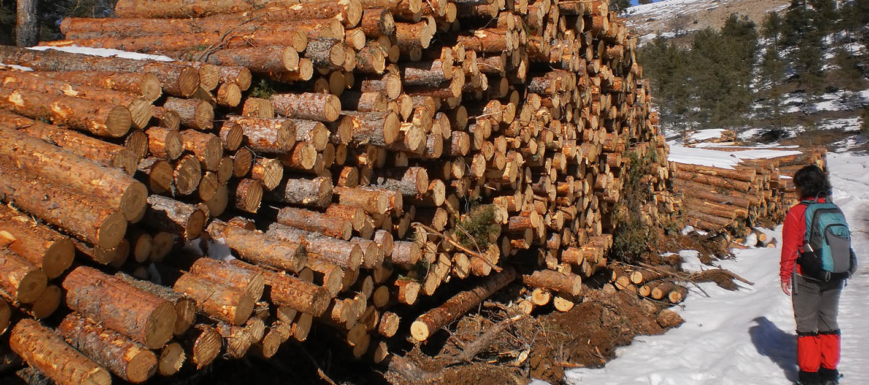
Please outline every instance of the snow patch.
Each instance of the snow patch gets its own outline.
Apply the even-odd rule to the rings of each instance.
[[[791,155],[800,155],[800,151],[764,149],[753,149],[738,151],[718,151],[701,148],[691,148],[671,145],[670,149],[669,160],[680,163],[715,167],[729,169],[733,169],[744,160],[751,159],[767,159]]]
[[[0,63],[0,69],[10,69],[18,71],[27,72],[31,72],[34,70],[31,68],[17,65]]]
[[[160,55],[154,55],[110,49],[73,46],[60,47],[40,46],[27,48],[29,49],[38,51],[55,50],[70,53],[104,57],[115,57],[136,60],[150,60],[168,62],[176,60],[169,57]]]

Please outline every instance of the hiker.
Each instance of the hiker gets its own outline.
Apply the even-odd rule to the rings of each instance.
[[[856,260],[850,245],[850,233],[841,210],[830,202],[831,185],[824,171],[816,165],[802,167],[794,176],[793,180],[801,203],[789,209],[784,223],[780,273],[782,290],[787,295],[792,295],[798,339],[797,351],[800,385],[834,385],[839,383],[840,330],[837,321],[838,305],[843,283],[856,269]]]

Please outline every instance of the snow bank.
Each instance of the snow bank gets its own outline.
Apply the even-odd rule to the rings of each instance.
[[[722,129],[706,129],[704,130],[699,130],[692,133],[688,135],[688,140],[692,140],[701,141],[721,138],[722,134],[728,130]]]
[[[172,61],[175,60],[166,56],[145,54],[112,49],[96,48],[73,46],[60,47],[40,46],[28,48],[30,49],[39,51],[52,50],[56,50],[64,52],[93,56],[110,57],[115,57],[136,60]]]
[[[0,69],[6,69],[6,68],[19,71],[27,72],[31,72],[34,70],[31,68],[17,65],[0,63]]]

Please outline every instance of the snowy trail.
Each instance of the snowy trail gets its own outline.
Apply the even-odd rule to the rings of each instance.
[[[778,275],[780,249],[737,250],[735,260],[722,261],[720,265],[754,282],[754,286],[743,285],[740,291],[732,292],[721,289],[711,282],[700,286],[711,296],[707,297],[694,287],[681,310],[677,309],[686,321],[683,325],[661,336],[637,337],[632,344],[617,351],[618,357],[601,369],[575,369],[566,373],[565,381],[570,384],[728,385],[756,384],[760,385],[793,384],[797,378],[795,328],[790,299],[780,291]],[[869,384],[869,303],[866,299],[869,292],[869,157],[859,157],[846,154],[827,154],[834,188],[834,198],[844,211],[854,234],[853,248],[857,251],[860,266],[857,274],[844,290],[840,305],[840,323],[843,333],[841,372],[845,374],[843,385]],[[682,252],[687,268],[699,269],[700,265],[694,253]],[[770,234],[781,240],[781,225]]]

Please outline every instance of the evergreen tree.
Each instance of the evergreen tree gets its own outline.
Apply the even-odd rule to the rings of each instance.
[[[649,4],[650,4],[654,1],[652,0],[638,0],[638,3],[642,5]]]
[[[837,67],[828,74],[828,83],[835,84],[843,88],[853,91],[860,91],[866,88],[867,82],[859,68],[857,57],[842,47],[836,49],[833,62]]]
[[[769,84],[769,88],[766,92],[768,110],[766,110],[766,114],[776,129],[783,125],[782,108],[782,96],[781,86],[785,77],[785,63],[779,52],[773,44],[767,47],[760,64],[760,74],[764,82]]]
[[[776,46],[783,27],[784,20],[776,11],[771,11],[766,14],[763,21],[761,32],[762,36],[767,39],[771,39]]]

